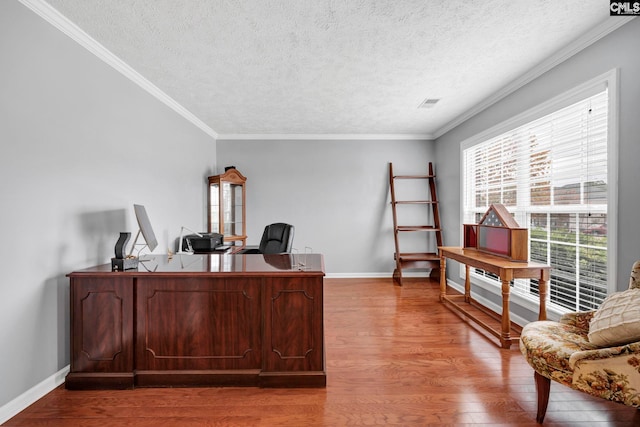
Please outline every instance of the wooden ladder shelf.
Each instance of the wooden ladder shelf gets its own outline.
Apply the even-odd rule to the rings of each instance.
[[[389,182],[390,186],[395,248],[395,259],[396,265],[393,275],[394,281],[401,286],[403,270],[412,269],[431,269],[430,276],[435,279],[439,278],[439,261],[438,246],[443,246],[439,209],[433,165],[429,162],[427,175],[394,175],[392,163],[389,163]],[[398,225],[398,205],[428,205],[431,209],[432,224],[412,225]],[[396,200],[396,180],[428,180],[429,196],[426,200]],[[401,252],[400,247],[400,235],[409,232],[421,232],[429,234],[435,234],[435,246],[432,238],[425,238],[426,246],[432,246],[424,252]]]

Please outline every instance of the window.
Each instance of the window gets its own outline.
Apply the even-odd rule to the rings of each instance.
[[[556,100],[539,109],[538,118],[531,119],[530,112],[516,119],[520,124],[507,131],[493,132],[494,136],[477,138],[464,144],[462,152],[463,188],[463,223],[477,223],[491,203],[500,203],[506,206],[521,226],[529,227],[529,251],[531,260],[550,264],[552,268],[549,285],[550,303],[559,311],[581,311],[597,308],[608,293],[610,279],[610,227],[609,208],[616,180],[610,180],[610,94],[606,84],[600,83],[564,97],[562,102]],[[534,299],[538,298],[538,281],[519,279],[512,282],[512,293]],[[474,270],[471,275],[499,283],[496,278],[480,270]]]

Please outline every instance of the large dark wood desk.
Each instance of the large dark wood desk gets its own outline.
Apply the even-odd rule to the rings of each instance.
[[[71,323],[71,369],[66,378],[66,389],[130,388],[136,386],[207,386],[324,387],[326,383],[323,325],[323,257],[318,254],[306,254],[305,267],[292,266],[291,255],[203,255],[151,256],[134,271],[112,272],[110,263],[70,273]]]
[[[508,348],[519,339],[511,336],[511,326],[509,305],[510,281],[517,278],[524,278],[537,279],[539,283],[539,320],[546,320],[546,312],[547,287],[550,271],[550,266],[532,262],[514,262],[501,257],[484,253],[474,249],[455,247],[439,247],[440,259],[440,302],[450,302],[453,308],[459,311],[499,339],[502,348]],[[470,267],[478,268],[497,275],[500,279],[502,287],[502,299],[501,330],[498,331],[474,315],[467,309],[473,302],[471,295]],[[446,259],[452,259],[465,264],[465,290],[464,295],[446,295]]]

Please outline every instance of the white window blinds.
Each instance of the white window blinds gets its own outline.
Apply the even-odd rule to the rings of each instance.
[[[512,212],[519,225],[530,229],[530,260],[551,264],[552,272],[549,289],[552,303],[569,310],[584,310],[596,308],[607,295],[607,245],[608,91],[600,89],[597,93],[521,126],[463,150],[463,214],[465,223],[476,223],[491,203],[502,203]],[[519,280],[512,284],[512,292],[537,296],[537,282],[527,280]],[[473,273],[490,277],[480,270]]]

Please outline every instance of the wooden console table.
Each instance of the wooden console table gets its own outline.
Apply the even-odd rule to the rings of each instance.
[[[198,255],[150,256],[146,261],[141,260],[137,270],[112,273],[110,263],[70,273],[71,325],[71,368],[65,383],[67,389],[129,388],[139,386],[249,386],[272,387],[325,387],[326,381],[323,325],[323,256],[316,253],[302,256],[275,255],[202,254]]]
[[[510,332],[511,326],[509,306],[510,281],[517,278],[537,279],[539,283],[539,320],[546,320],[546,312],[547,287],[550,271],[550,266],[532,262],[513,262],[501,257],[484,253],[474,249],[466,249],[459,247],[439,247],[440,259],[440,301],[452,303],[452,307],[464,314],[499,339],[502,348],[509,348],[519,337],[512,337]],[[470,267],[478,268],[497,275],[501,281],[502,289],[502,299],[501,330],[496,330],[466,310],[473,302],[471,296]],[[464,295],[446,295],[446,259],[451,259],[465,264],[465,290]]]

